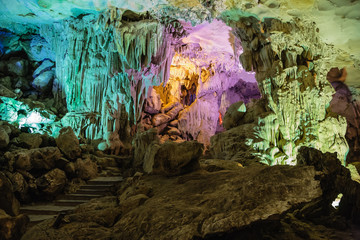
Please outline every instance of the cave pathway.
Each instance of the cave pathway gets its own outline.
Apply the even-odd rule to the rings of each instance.
[[[60,195],[55,201],[46,203],[36,203],[32,205],[25,205],[20,208],[20,212],[29,216],[30,220],[28,227],[31,227],[42,221],[53,218],[59,218],[75,209],[77,205],[90,201],[92,199],[101,197],[106,196],[113,195],[113,190],[115,185],[123,181],[123,178],[119,176],[113,176],[109,177],[99,177],[88,181],[87,184],[81,186],[75,193],[69,194]]]

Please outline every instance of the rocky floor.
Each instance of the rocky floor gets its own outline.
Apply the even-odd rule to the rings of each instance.
[[[358,227],[344,217],[344,212],[353,213],[352,219],[355,223],[358,219],[356,206],[350,209],[346,201],[352,200],[354,205],[359,204],[358,185],[352,186],[353,192],[347,190],[350,183],[348,171],[340,165],[335,155],[304,150],[298,166],[276,166],[270,167],[259,164],[243,167],[239,164],[223,164],[223,160],[201,161],[200,169],[184,175],[169,177],[158,175],[143,175],[139,173],[126,179],[118,188],[117,195],[95,199],[80,205],[70,213],[65,215],[57,228],[53,227],[55,219],[49,219],[33,227],[24,234],[22,239],[176,239],[358,239],[359,234]],[[344,196],[338,209],[331,208],[331,203],[339,188],[343,190]]]

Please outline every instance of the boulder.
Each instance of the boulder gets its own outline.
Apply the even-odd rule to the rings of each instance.
[[[148,173],[159,174],[169,176],[173,176],[191,172],[199,166],[198,159],[202,154],[204,147],[201,143],[194,141],[187,142],[179,143],[170,142],[166,142],[158,147],[156,146],[157,150],[150,156],[145,157],[144,164],[144,171]]]
[[[312,209],[318,208],[326,212],[330,212],[329,208],[339,193],[343,193],[339,206],[339,212],[347,218],[350,218],[355,224],[360,224],[360,183],[352,180],[349,169],[345,168],[337,158],[337,153],[326,153],[324,154],[320,151],[316,149],[305,147],[301,147],[298,152],[297,159],[297,164],[301,166],[304,165],[308,165],[313,166],[315,170],[322,173],[316,178],[320,181],[322,189],[324,193],[320,202],[316,205],[311,206],[308,208],[304,207],[305,210],[300,214],[305,215],[309,215],[312,217],[319,217],[319,212],[312,212]]]
[[[166,113],[175,107],[179,106],[180,104],[181,106],[180,102],[171,102],[167,104],[162,108],[161,107],[161,112],[164,113]]]
[[[7,64],[7,71],[17,76],[26,76],[28,73],[29,68],[29,64],[27,60],[15,57],[14,58],[10,58]]]
[[[59,135],[56,139],[56,143],[59,148],[65,155],[67,157],[70,159],[75,159],[80,156],[81,156],[81,150],[80,146],[79,141],[71,127],[65,127],[60,130]]]
[[[6,87],[4,85],[0,84],[0,96],[2,96],[10,98],[15,98],[17,95],[12,91]]]
[[[38,189],[42,191],[44,193],[49,196],[55,197],[56,196],[63,191],[64,188],[67,180],[65,172],[57,168],[55,168],[42,176],[36,179],[35,183],[36,183]]]
[[[13,157],[15,165],[14,165],[16,169],[20,169],[28,171],[32,169],[31,158],[31,154],[27,151],[18,151]]]
[[[7,89],[11,89],[12,87],[12,82],[10,77],[8,76],[6,77],[0,78],[0,84],[7,88]]]
[[[94,162],[89,158],[84,159],[84,160],[79,158],[79,159],[76,160],[75,165],[75,169],[78,177],[84,180],[88,180],[97,177],[98,173],[98,167],[96,163]]]
[[[32,76],[34,77],[32,78],[36,78],[37,77],[42,73],[46,71],[49,71],[54,65],[54,63],[52,61],[48,60],[44,60],[34,72]]]
[[[7,147],[9,143],[9,136],[7,132],[4,128],[0,127],[0,149],[3,149]]]
[[[29,40],[27,41],[21,41],[21,45],[24,50],[27,54],[30,60],[38,62],[42,61],[45,59],[50,59],[54,61],[55,61],[55,54],[52,48],[50,43],[45,40],[44,38],[39,35],[35,34],[37,35],[31,35]]]
[[[254,161],[253,153],[255,153],[247,144],[246,140],[249,138],[254,138],[254,130],[255,124],[244,124],[221,133],[216,134],[210,138],[211,144],[209,149],[212,157],[218,159],[248,161],[246,160]],[[243,164],[245,162],[240,162]]]
[[[123,215],[113,227],[115,239],[214,239],[237,239],[221,237],[229,235],[236,229],[242,229],[254,223],[270,221],[272,217],[280,215],[304,203],[317,199],[322,193],[319,182],[314,179],[316,172],[313,167],[305,166],[301,167],[277,166],[273,167],[259,166],[252,167],[233,170],[210,172],[198,171],[175,178],[169,178],[163,181],[153,178],[141,180],[153,187],[154,195],[142,203],[139,207],[135,208]],[[139,230],[139,222],[144,223]],[[249,237],[244,239],[257,239]]]
[[[28,91],[30,88],[29,81],[24,77],[19,77],[15,79],[15,85],[14,87],[18,89],[21,89],[23,91]]]
[[[179,105],[174,106],[171,110],[166,113],[166,116],[167,114],[170,118],[170,121],[176,118],[176,117],[181,110],[183,110],[183,106],[181,104],[177,104]]]
[[[43,147],[45,148],[41,148],[29,150],[30,152],[32,168],[35,169],[44,169],[49,170],[55,167],[55,162],[62,156],[61,153],[57,147]]]
[[[39,148],[42,143],[42,138],[41,134],[37,133],[21,133],[17,139],[16,138],[17,145],[22,147],[25,148],[31,149],[35,148]]]
[[[154,115],[152,118],[152,125],[156,127],[165,123],[169,122],[171,119],[172,118],[168,115],[163,113],[161,113]]]
[[[6,212],[0,209],[0,239],[5,240],[11,240],[20,239],[21,237],[25,232],[27,228],[27,224],[29,223],[29,217],[23,214],[13,217],[9,216]]]
[[[241,101],[238,102],[233,104],[228,108],[228,109],[223,119],[223,124],[224,128],[228,130],[239,125],[240,123],[241,118],[243,117],[246,111],[246,107],[244,103]]]
[[[168,133],[170,135],[174,135],[181,136],[181,132],[179,131],[180,130],[174,127],[170,127],[172,128],[169,128]]]
[[[177,127],[179,122],[178,120],[174,120],[169,123],[170,126]]]
[[[51,90],[52,84],[52,80],[54,79],[55,73],[53,70],[51,70],[43,72],[34,79],[32,83],[32,86],[39,91],[44,92],[50,90]]]
[[[16,197],[22,202],[26,202],[30,200],[30,197],[28,193],[29,189],[28,183],[26,181],[23,175],[18,172],[17,172],[12,175],[11,179],[13,186],[13,190],[15,194]]]
[[[19,211],[20,205],[18,201],[15,197],[13,191],[13,187],[11,181],[6,176],[3,172],[0,172],[0,209],[4,210],[8,215],[14,216],[19,214]]]
[[[143,167],[144,159],[148,146],[154,142],[158,142],[159,141],[156,129],[149,129],[148,131],[144,132],[137,132],[132,144],[134,148],[134,156],[133,167],[135,168],[139,168]]]
[[[5,157],[9,163],[13,163],[16,169],[22,169],[28,171],[32,169],[45,170],[49,170],[55,167],[55,161],[62,157],[61,153],[57,147],[45,147],[41,148],[27,150],[19,150],[12,152],[6,152]]]

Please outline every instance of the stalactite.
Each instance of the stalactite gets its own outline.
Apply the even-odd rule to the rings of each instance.
[[[119,115],[119,109],[124,105],[130,119],[134,122],[139,118],[148,89],[151,85],[159,85],[168,77],[172,53],[170,46],[171,37],[169,38],[164,26],[157,21],[149,19],[135,22],[122,21],[121,16],[122,12],[118,9],[113,8],[96,18],[90,15],[77,19],[66,20],[55,24],[53,28],[45,26],[41,29],[42,35],[50,41],[56,53],[57,63],[56,73],[59,85],[59,93],[66,97],[67,107],[69,112],[62,120],[63,125],[74,127],[79,135],[93,139],[104,138],[115,130],[115,124]]]

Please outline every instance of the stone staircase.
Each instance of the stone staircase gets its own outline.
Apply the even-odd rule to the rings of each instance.
[[[111,189],[117,184],[121,182],[124,178],[117,176],[113,177],[99,177],[88,181],[87,184],[81,186],[75,193],[62,195],[58,197],[55,201],[51,202],[43,203],[36,203],[32,205],[25,205],[20,208],[20,212],[29,216],[30,220],[29,228],[30,227],[46,219],[55,218],[61,214],[69,212],[75,209],[77,205],[87,202],[92,199],[101,197],[109,195],[112,195]]]

